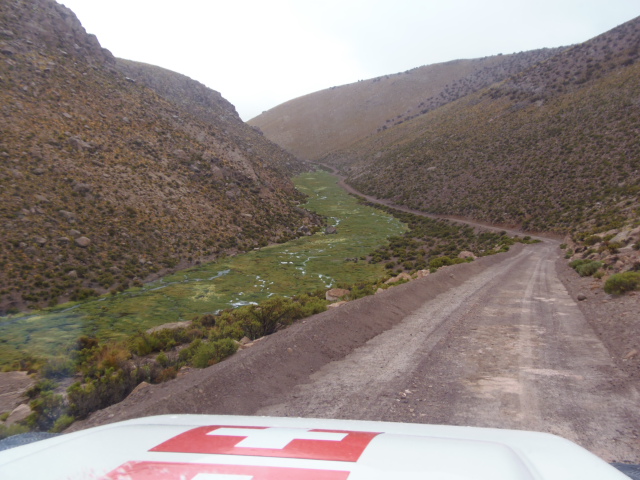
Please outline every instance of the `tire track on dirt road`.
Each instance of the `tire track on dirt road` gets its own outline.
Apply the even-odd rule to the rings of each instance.
[[[377,336],[341,360],[326,365],[310,377],[308,382],[292,389],[285,401],[258,410],[257,414],[380,420],[536,430],[557,434],[574,441],[609,461],[640,461],[638,441],[634,433],[639,427],[639,394],[631,387],[623,391],[613,387],[624,374],[616,369],[606,348],[595,334],[556,274],[557,243],[548,242],[525,249],[507,261],[492,267],[426,302],[393,328]]]

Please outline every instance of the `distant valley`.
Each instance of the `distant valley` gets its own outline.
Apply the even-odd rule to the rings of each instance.
[[[635,19],[582,44],[569,47],[440,64],[316,92],[279,105],[249,121],[281,146],[305,159],[338,167],[348,178],[346,182],[365,193],[430,213],[461,217],[541,232],[547,231],[582,236],[638,224],[640,213],[640,81],[640,19]]]

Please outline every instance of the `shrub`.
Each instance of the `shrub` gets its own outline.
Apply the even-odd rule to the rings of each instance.
[[[604,288],[605,292],[611,294],[622,294],[629,291],[640,289],[640,272],[625,272],[616,274],[610,276],[605,283]]]
[[[590,246],[603,241],[602,237],[601,237],[597,235],[590,235],[583,240],[583,243],[588,246]]]
[[[430,269],[435,269],[439,268],[443,266],[447,266],[452,264],[452,260],[447,256],[444,256],[440,257],[434,258],[429,261],[429,265]]]
[[[32,412],[26,422],[29,427],[34,430],[47,431],[51,429],[56,421],[62,414],[66,408],[64,398],[60,395],[48,391],[43,393],[40,397],[32,401],[30,405]]]
[[[575,270],[581,276],[590,276],[597,272],[599,268],[602,268],[602,263],[598,261],[583,259],[578,259],[569,263],[569,266]]]
[[[50,430],[53,433],[60,433],[70,426],[75,420],[75,418],[68,415],[64,414],[58,418],[55,422],[53,426]]]
[[[252,305],[240,308],[235,311],[235,314],[240,321],[245,334],[249,338],[254,339],[274,333],[280,325],[288,325],[293,322],[296,318],[300,318],[297,307],[291,299],[283,297],[273,297],[258,305]]]
[[[602,265],[602,263],[597,261],[592,261],[581,264],[576,269],[577,273],[581,276],[590,276],[597,272]]]
[[[27,398],[34,399],[40,395],[45,392],[50,392],[54,390],[57,386],[55,382],[49,379],[44,379],[37,382],[36,384],[29,388],[26,392]]]
[[[59,379],[69,377],[74,374],[75,368],[73,361],[64,357],[54,357],[47,360],[47,361],[40,370],[41,375],[50,379]]]
[[[219,362],[237,351],[237,345],[235,341],[227,338],[206,343],[201,343],[196,350],[191,361],[192,365],[197,368],[204,368]]]
[[[6,426],[0,423],[0,440],[11,436],[25,433],[29,432],[29,428],[27,426],[16,424],[10,426]]]

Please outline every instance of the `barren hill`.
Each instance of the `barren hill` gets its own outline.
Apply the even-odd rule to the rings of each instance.
[[[232,105],[215,92],[186,77],[159,68],[116,60],[92,35],[88,35],[72,11],[52,0],[0,0],[0,224],[2,228],[0,260],[0,312],[13,311],[30,305],[41,307],[67,299],[81,298],[110,289],[123,288],[157,273],[232,251],[245,250],[294,237],[299,226],[315,221],[295,205],[301,199],[286,175],[303,169],[297,160],[241,121]]]
[[[499,81],[557,53],[561,49],[544,49],[509,55],[501,55],[471,60],[459,60],[416,68],[402,73],[393,74],[327,89],[294,99],[273,108],[247,122],[261,129],[266,137],[277,143],[298,157],[309,160],[317,160],[331,152],[337,151],[364,137],[428,112],[438,107]]]
[[[640,184],[640,61],[640,17],[604,34],[566,50],[503,81],[364,140],[325,159],[349,173],[348,182],[363,192],[428,212],[469,217],[494,223],[518,225],[530,230],[555,231],[604,231],[638,221]]]

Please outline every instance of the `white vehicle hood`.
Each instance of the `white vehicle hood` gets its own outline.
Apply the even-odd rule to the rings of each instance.
[[[77,479],[140,480],[144,479],[217,480],[366,480],[382,479],[477,480],[629,480],[626,476],[576,444],[551,434],[508,430],[363,421],[233,416],[187,415],[164,415],[116,423],[61,436],[0,452],[0,479]]]

